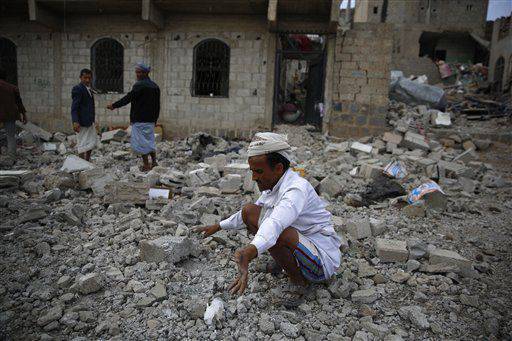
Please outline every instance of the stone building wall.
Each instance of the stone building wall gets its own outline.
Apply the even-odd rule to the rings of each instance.
[[[129,91],[135,81],[134,64],[138,61],[144,60],[152,66],[151,78],[156,81],[162,90],[160,120],[167,137],[182,136],[195,131],[208,131],[216,134],[249,135],[258,130],[270,128],[272,111],[272,83],[275,48],[275,36],[268,32],[265,19],[251,16],[229,17],[195,16],[168,17],[165,29],[158,30],[135,15],[84,16],[67,16],[64,31],[52,32],[34,23],[14,19],[4,20],[0,23],[0,35],[13,41],[17,47],[19,87],[31,120],[50,130],[70,131],[71,88],[79,82],[79,73],[82,68],[91,68],[91,48],[96,41],[102,38],[113,38],[124,47],[123,93],[99,94],[95,96],[97,119],[101,126],[125,126],[129,124],[129,106],[112,111],[106,109],[107,104],[119,99]],[[229,97],[223,98],[192,97],[191,91],[193,72],[193,51],[197,43],[209,37],[223,40],[230,48]]]
[[[336,39],[336,45],[334,71],[333,100],[332,111],[329,118],[329,133],[334,136],[343,137],[357,137],[381,133],[386,129],[386,116],[388,104],[388,98],[392,42],[391,25],[379,23],[355,23],[353,28],[345,33],[339,33]]]

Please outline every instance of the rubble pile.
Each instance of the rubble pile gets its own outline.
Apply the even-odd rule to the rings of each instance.
[[[488,143],[460,133],[440,139],[428,130],[447,121],[437,110],[394,103],[388,119],[394,129],[382,136],[342,141],[313,132],[311,128],[280,126],[276,131],[288,134],[294,149],[297,172],[302,172],[328,204],[336,230],[344,238],[342,264],[333,280],[316,286],[306,301],[293,311],[275,304],[288,282],[284,275],[275,276],[262,272],[270,256],[266,253],[251,264],[249,286],[243,297],[231,296],[226,289],[237,274],[232,252],[251,240],[245,231],[223,231],[202,240],[192,230],[196,226],[216,223],[258,197],[246,160],[247,141],[229,141],[200,132],[183,140],[158,142],[159,167],[142,174],[121,133],[113,133],[95,150],[90,164],[71,155],[73,139],[57,134],[48,138],[38,130],[31,140],[57,144],[57,150],[33,142],[33,147],[22,149],[14,169],[0,170],[0,198],[1,226],[0,334],[2,339],[57,340],[209,339],[214,340],[257,339],[340,340],[503,339],[512,335],[510,287],[512,194],[510,167],[502,169],[480,160],[483,153],[492,153]]]

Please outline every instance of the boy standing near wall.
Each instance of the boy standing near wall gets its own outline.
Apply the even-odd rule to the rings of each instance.
[[[85,160],[90,161],[91,153],[93,149],[97,146],[98,141],[95,123],[95,109],[94,96],[91,89],[92,72],[88,69],[82,69],[80,73],[80,83],[72,88],[72,102],[71,113],[73,125],[73,129],[77,134],[77,147],[79,156]]]

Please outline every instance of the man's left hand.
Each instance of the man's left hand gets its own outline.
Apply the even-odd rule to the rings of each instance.
[[[112,103],[111,103],[107,105],[107,109],[112,110],[114,110],[113,105]]]
[[[247,287],[248,281],[248,268],[249,262],[257,256],[257,248],[251,244],[246,247],[242,249],[237,250],[234,255],[234,259],[238,266],[239,274],[235,280],[229,288],[231,294],[236,294],[240,295],[244,292]]]

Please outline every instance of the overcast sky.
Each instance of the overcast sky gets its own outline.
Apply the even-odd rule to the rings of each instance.
[[[512,0],[489,0],[489,6],[487,16],[487,20],[493,20],[500,17],[510,15],[512,11]],[[341,8],[346,8],[349,0],[342,0]],[[352,0],[352,7],[354,7],[356,0]],[[452,0],[443,0],[446,1],[454,1]]]

